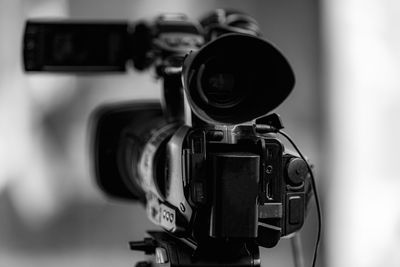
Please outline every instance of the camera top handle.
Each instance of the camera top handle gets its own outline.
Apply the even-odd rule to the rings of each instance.
[[[84,73],[84,74],[109,72],[113,73],[124,72],[130,66],[139,71],[154,67],[156,76],[163,78],[164,88],[162,103],[165,116],[168,121],[184,121],[184,115],[183,94],[181,78],[181,72],[184,58],[191,51],[196,51],[206,43],[225,33],[241,33],[258,36],[260,31],[254,19],[247,15],[233,10],[218,9],[203,18],[200,22],[189,20],[184,14],[163,14],[150,23],[145,22],[131,23],[127,21],[79,21],[61,20],[57,21],[40,19],[28,20],[26,24],[23,43],[23,60],[25,72],[34,72]]]

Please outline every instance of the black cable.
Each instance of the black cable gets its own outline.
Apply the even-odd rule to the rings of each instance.
[[[314,197],[316,205],[317,210],[318,226],[317,236],[314,251],[312,265],[312,267],[315,267],[317,256],[320,241],[321,237],[322,227],[322,217],[319,199],[315,180],[312,170],[309,164],[303,155],[293,141],[288,134],[280,130],[277,132],[279,133],[285,137],[291,144],[295,149],[300,156],[306,163],[311,179],[312,188],[314,192]]]

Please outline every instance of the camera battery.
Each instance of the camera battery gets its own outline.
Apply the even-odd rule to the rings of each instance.
[[[257,223],[258,219],[257,212],[257,203],[258,187],[260,167],[260,157],[256,154],[245,152],[229,152],[225,153],[219,153],[211,154],[212,173],[213,185],[213,192],[210,227],[210,236],[217,238],[253,238],[257,237]]]

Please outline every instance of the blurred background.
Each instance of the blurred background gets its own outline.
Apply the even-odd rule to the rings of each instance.
[[[323,242],[319,252],[318,266],[400,267],[400,177],[397,170],[400,147],[400,74],[400,35],[398,30],[400,23],[400,2],[393,0],[304,0],[265,1],[257,0],[163,0],[84,0],[78,1],[56,0],[0,0],[0,266],[98,266],[130,266],[145,256],[128,250],[128,241],[141,239],[147,230],[156,228],[147,219],[144,208],[135,203],[121,202],[105,198],[93,182],[88,147],[88,123],[91,112],[102,103],[134,99],[159,99],[161,86],[151,73],[138,73],[133,71],[119,75],[83,76],[38,74],[29,76],[23,73],[21,61],[21,45],[24,23],[27,18],[44,17],[82,19],[150,19],[163,12],[182,12],[193,18],[199,18],[215,8],[226,7],[238,9],[252,15],[259,23],[265,38],[275,44],[289,60],[296,75],[296,88],[287,100],[276,110],[282,117],[287,131],[313,163],[323,208],[324,224]],[[289,240],[283,239],[274,249],[261,249],[263,266],[293,266],[292,253]],[[317,225],[313,202],[310,213],[301,233],[306,266],[310,266]]]

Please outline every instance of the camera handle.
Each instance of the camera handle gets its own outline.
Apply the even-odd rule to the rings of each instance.
[[[142,241],[130,242],[130,250],[142,251],[152,256],[152,261],[143,261],[136,263],[135,267],[205,267],[218,267],[222,266],[231,267],[260,267],[260,260],[259,249],[256,244],[247,244],[243,249],[230,253],[226,251],[224,253],[222,247],[217,245],[215,246],[208,247],[206,251],[199,250],[196,245],[187,239],[180,239],[165,232],[157,231],[149,231],[150,238],[146,238]]]

